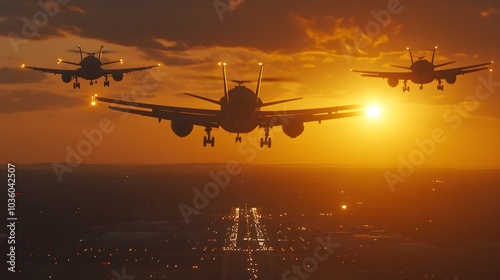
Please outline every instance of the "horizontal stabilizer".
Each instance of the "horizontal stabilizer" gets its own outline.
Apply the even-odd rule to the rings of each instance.
[[[411,70],[411,67],[405,66],[391,65],[389,66],[399,68],[410,70]]]
[[[261,104],[263,105],[261,105],[257,107],[262,107],[267,106],[279,104],[292,101],[299,100],[303,98],[301,97],[297,97],[299,98],[295,98],[283,100],[274,101]]]
[[[189,96],[203,100],[209,102],[216,104],[221,105],[220,102],[220,101],[208,98],[201,96],[196,95],[188,93],[183,93]]]
[[[123,63],[123,61],[121,58],[120,60],[112,61],[103,63],[100,65],[107,65],[117,63]]]
[[[450,61],[452,62],[448,62],[440,64],[434,66],[434,68],[436,68],[451,64],[457,62],[455,61]]]

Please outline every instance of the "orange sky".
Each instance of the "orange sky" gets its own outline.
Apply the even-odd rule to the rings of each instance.
[[[56,13],[33,35],[23,32],[24,19],[31,20],[44,9],[31,1],[22,1],[0,4],[1,53],[0,84],[0,162],[30,163],[47,162],[67,162],[69,150],[77,150],[87,139],[83,132],[97,130],[101,122],[109,119],[111,129],[81,157],[81,163],[185,163],[237,161],[243,163],[270,164],[293,163],[330,164],[345,166],[397,166],[404,159],[416,162],[423,167],[500,168],[500,85],[486,86],[484,81],[500,81],[497,72],[484,71],[457,77],[455,85],[445,84],[444,92],[436,90],[436,82],[424,86],[424,91],[410,83],[411,93],[402,93],[401,86],[390,88],[385,80],[361,77],[349,69],[399,71],[389,64],[410,65],[409,57],[405,50],[408,45],[416,56],[430,58],[432,46],[439,46],[436,62],[458,61],[449,68],[498,60],[500,43],[496,30],[500,25],[499,4],[495,1],[450,1],[446,4],[434,1],[362,1],[354,6],[348,1],[282,1],[247,0],[231,1],[232,10],[217,11],[213,4],[226,3],[221,1],[201,1],[195,4],[184,1],[156,1],[145,4],[61,0]],[[142,101],[167,105],[216,109],[215,105],[182,95],[187,92],[217,99],[222,95],[222,80],[209,80],[206,76],[221,76],[217,61],[227,61],[228,79],[257,79],[259,61],[265,64],[264,77],[287,77],[289,82],[263,82],[260,97],[264,102],[287,98],[305,97],[298,101],[270,107],[279,110],[355,104],[378,104],[383,110],[381,118],[374,120],[362,117],[305,124],[305,132],[294,140],[286,136],[279,127],[272,130],[273,148],[262,148],[251,144],[264,133],[257,130],[244,136],[241,144],[234,143],[234,136],[222,130],[215,131],[216,144],[214,148],[203,148],[204,128],[198,127],[187,137],[179,138],[171,131],[169,122],[131,115],[123,119],[104,104],[89,107],[92,94],[116,98],[139,92],[146,76],[159,77],[157,88],[145,90]],[[79,44],[87,51],[97,51],[100,45],[113,52],[103,55],[108,60],[125,59],[124,68],[162,63],[155,73],[143,72],[126,74],[122,82],[112,80],[109,88],[103,87],[103,79],[93,86],[81,79],[81,90],[75,90],[56,76],[18,68],[23,63],[33,66],[71,69],[71,65],[56,65],[57,58],[78,62],[78,54],[67,52]],[[441,132],[440,143],[428,140],[436,130]],[[247,87],[255,89],[254,82]]]

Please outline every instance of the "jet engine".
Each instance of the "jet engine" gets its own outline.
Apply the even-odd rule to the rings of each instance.
[[[447,76],[449,77],[445,77],[447,78],[445,79],[448,84],[452,84],[456,82],[456,76]]]
[[[184,137],[188,135],[192,132],[193,128],[193,124],[180,120],[172,120],[171,123],[171,127],[173,131],[176,135],[180,137]]]
[[[115,81],[121,81],[123,78],[123,73],[113,73],[112,76]]]
[[[302,122],[298,121],[293,121],[288,124],[282,126],[283,132],[288,136],[292,138],[296,138],[297,136],[301,135],[304,130],[304,125]]]
[[[61,78],[64,83],[69,83],[72,79],[72,78],[71,74],[63,74],[62,73]]]
[[[392,87],[396,87],[398,85],[399,81],[398,79],[389,78],[388,81],[388,85]]]

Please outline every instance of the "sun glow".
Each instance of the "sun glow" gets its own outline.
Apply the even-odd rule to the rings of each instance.
[[[366,113],[368,117],[374,119],[379,118],[381,114],[381,110],[379,106],[370,106],[366,108]]]

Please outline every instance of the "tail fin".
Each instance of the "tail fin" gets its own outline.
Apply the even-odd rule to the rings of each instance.
[[[263,63],[259,63],[260,67],[259,77],[258,78],[256,90],[256,103],[258,103],[259,97],[260,87],[262,79],[263,69]]]
[[[80,45],[77,45],[77,47],[79,50],[81,60],[82,62],[83,58],[81,47]]]
[[[102,50],[104,46],[101,46],[99,52],[99,56],[98,58],[101,62],[102,56]]]
[[[432,56],[431,63],[434,64],[435,53],[437,49],[437,46],[435,46],[433,52]]]
[[[226,63],[221,62],[217,63],[221,66],[222,66],[223,81],[224,85],[224,95],[226,99],[226,103],[229,104],[229,99],[227,87],[227,83],[226,68],[225,70]]]
[[[411,61],[412,66],[414,62],[411,51],[409,47],[407,47],[407,49],[409,52],[410,57]]]

